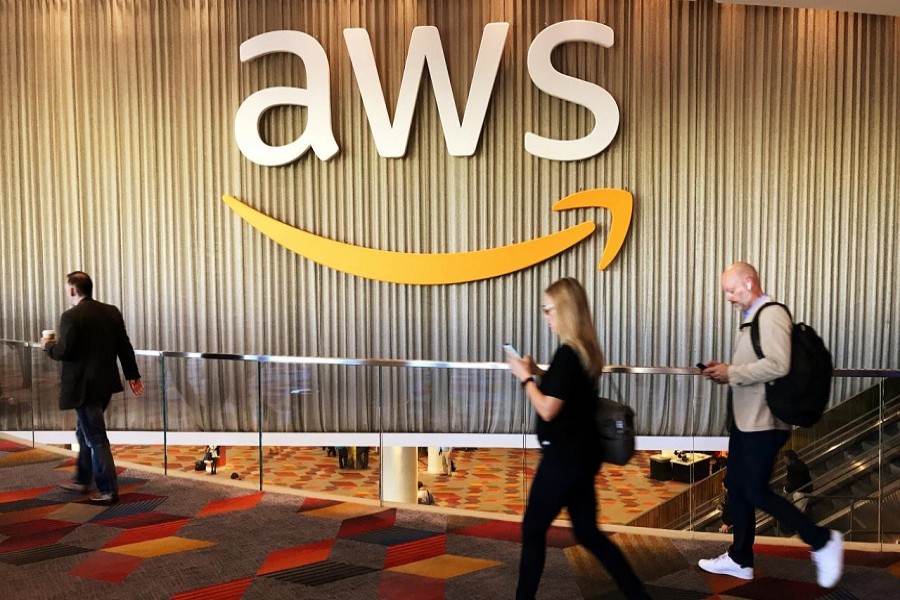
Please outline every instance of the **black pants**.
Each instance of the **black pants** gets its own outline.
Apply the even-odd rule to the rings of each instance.
[[[774,517],[781,525],[799,533],[800,537],[815,550],[819,550],[829,541],[830,531],[818,526],[786,499],[772,491],[770,480],[777,452],[790,437],[790,432],[785,430],[770,430],[755,432],[743,432],[732,425],[730,433],[728,462],[725,480],[734,528],[733,543],[727,553],[736,563],[744,567],[752,567],[754,563],[753,550],[756,528],[755,510],[760,509]]]
[[[641,599],[648,598],[642,584],[636,576],[622,553],[597,527],[594,479],[600,465],[599,460],[593,460],[576,453],[546,450],[543,455],[533,481],[522,527],[522,550],[516,600],[530,600],[535,598],[544,567],[546,550],[546,533],[564,505],[568,509],[577,541],[593,553],[608,571],[626,597],[630,599]]]

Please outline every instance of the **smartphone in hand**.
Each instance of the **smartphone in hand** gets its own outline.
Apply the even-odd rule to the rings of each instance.
[[[504,351],[510,356],[515,358],[521,360],[521,356],[512,344],[506,342],[503,346]]]
[[[695,366],[700,370],[703,371],[707,369],[707,365],[701,362],[697,362]]]

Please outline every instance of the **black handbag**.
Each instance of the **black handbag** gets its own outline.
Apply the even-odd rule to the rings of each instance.
[[[621,466],[627,464],[631,459],[634,453],[635,445],[634,410],[627,405],[602,397],[598,397],[596,418],[602,461]]]

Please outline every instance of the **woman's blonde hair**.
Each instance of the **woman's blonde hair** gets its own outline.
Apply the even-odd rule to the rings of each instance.
[[[604,359],[599,343],[584,288],[576,279],[565,277],[551,284],[544,292],[552,300],[556,313],[556,329],[562,343],[572,346],[576,351],[585,369],[593,379],[599,376],[604,365]]]

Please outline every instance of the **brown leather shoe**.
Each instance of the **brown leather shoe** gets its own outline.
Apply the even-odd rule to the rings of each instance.
[[[58,487],[65,490],[84,494],[89,490],[88,486],[74,481],[69,481],[58,484]]]

